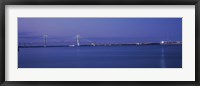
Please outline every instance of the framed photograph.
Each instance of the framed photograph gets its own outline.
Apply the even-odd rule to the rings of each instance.
[[[0,70],[1,74],[1,85],[6,86],[31,86],[36,85],[42,86],[79,85],[89,85],[108,86],[112,85],[121,86],[130,86],[134,85],[139,86],[150,85],[175,86],[199,86],[199,56],[198,52],[199,46],[199,36],[200,4],[199,0],[135,0],[131,1],[127,0],[73,0],[52,0],[48,1],[44,0],[36,1],[26,0],[9,0],[7,1],[1,1],[1,33],[1,58]]]

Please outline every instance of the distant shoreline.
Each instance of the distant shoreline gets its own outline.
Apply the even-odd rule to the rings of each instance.
[[[92,45],[82,45],[78,46],[74,45],[76,46],[64,45],[60,45],[50,46],[46,45],[48,46],[18,46],[18,48],[32,48],[45,47],[84,47],[89,46],[93,47],[98,46],[140,46],[153,45],[183,45],[178,43],[172,44],[165,44],[155,43],[151,43],[149,44],[106,44]]]

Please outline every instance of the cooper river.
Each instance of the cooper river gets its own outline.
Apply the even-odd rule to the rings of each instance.
[[[18,68],[182,68],[182,45],[144,45],[140,46],[93,46],[71,47],[47,47],[27,48],[20,48],[18,54]]]

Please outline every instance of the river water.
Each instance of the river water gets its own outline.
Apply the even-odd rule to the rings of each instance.
[[[18,54],[18,68],[182,68],[182,45],[144,45],[140,46],[94,46],[72,47],[50,47],[24,48],[20,48]]]

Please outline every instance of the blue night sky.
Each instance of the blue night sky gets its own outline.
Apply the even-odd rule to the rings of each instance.
[[[69,41],[75,41],[74,37],[78,34],[79,34],[81,39],[88,40],[98,43],[120,43],[141,42],[159,42],[163,40],[166,41],[182,41],[182,18],[18,18],[18,37],[19,42],[31,42],[35,41],[36,42],[43,41],[43,35],[46,34],[48,35],[47,40],[48,42]]]

